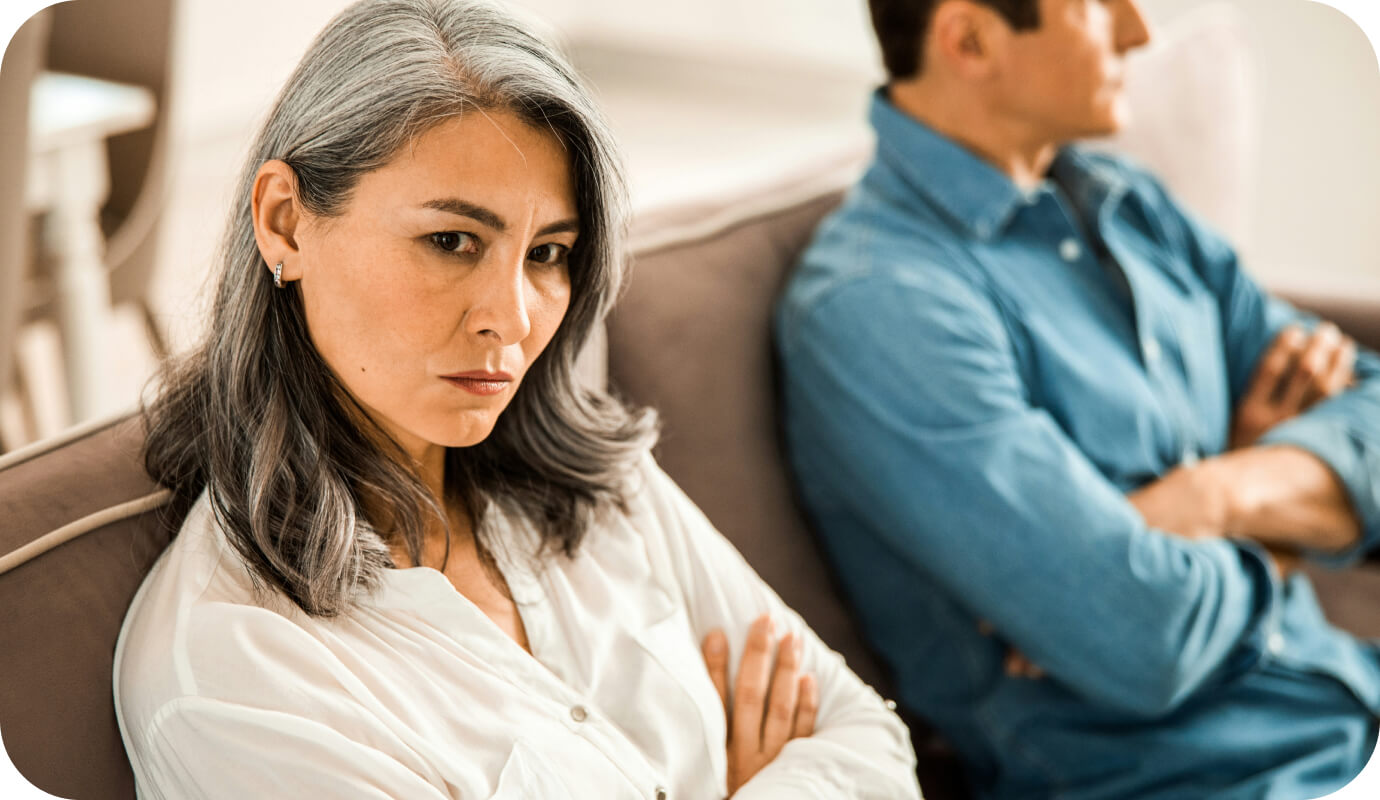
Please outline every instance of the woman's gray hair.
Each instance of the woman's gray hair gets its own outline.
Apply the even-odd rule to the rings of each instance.
[[[618,293],[625,269],[621,248],[626,204],[622,172],[607,126],[575,73],[557,52],[492,4],[475,0],[364,0],[343,11],[317,37],[278,97],[244,167],[219,255],[221,270],[207,335],[191,354],[164,369],[160,392],[147,407],[146,467],[154,478],[173,489],[183,510],[206,488],[215,516],[261,588],[277,588],[309,614],[328,616],[344,612],[393,565],[389,544],[400,543],[419,564],[424,526],[440,510],[399,449],[367,416],[312,346],[298,289],[277,290],[256,245],[251,214],[251,190],[260,165],[279,158],[295,171],[297,199],[313,214],[341,214],[361,176],[386,164],[421,133],[444,119],[475,110],[505,109],[554,134],[564,147],[573,171],[581,233],[569,256],[571,299],[566,317],[483,443],[446,452],[446,499],[461,502],[480,532],[487,503],[497,502],[530,518],[548,545],[572,555],[600,509],[622,505],[627,473],[656,435],[652,413],[631,411],[602,390],[577,383],[575,357]]]

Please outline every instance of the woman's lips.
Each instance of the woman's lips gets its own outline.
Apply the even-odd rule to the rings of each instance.
[[[478,371],[442,376],[442,379],[470,393],[483,396],[489,396],[498,394],[506,390],[512,381],[511,376],[505,373],[491,373]]]

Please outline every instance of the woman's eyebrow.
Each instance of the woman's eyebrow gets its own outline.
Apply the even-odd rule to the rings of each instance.
[[[422,207],[469,218],[500,232],[506,231],[508,226],[505,220],[495,212],[473,203],[456,198],[432,199],[423,203]],[[578,219],[572,218],[550,224],[537,231],[536,236],[543,236],[558,233],[573,232],[578,234],[579,228]]]
[[[456,215],[468,217],[500,232],[507,230],[507,225],[503,218],[494,212],[481,206],[456,198],[443,198],[426,201],[422,207],[436,210]]]
[[[579,233],[579,224],[577,219],[572,218],[547,225],[536,232],[537,237],[566,232],[575,233]]]

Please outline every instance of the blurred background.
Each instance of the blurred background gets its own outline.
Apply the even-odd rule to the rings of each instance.
[[[346,0],[68,0],[31,19],[12,41],[0,72],[0,381],[0,452],[133,407],[162,355],[188,347],[200,332],[207,286],[228,200],[256,125],[310,40]],[[730,191],[755,176],[802,168],[857,168],[871,145],[863,114],[868,93],[882,78],[863,0],[508,0],[508,5],[560,40],[602,99],[626,153],[636,213],[646,214]],[[1141,0],[1157,30],[1173,32],[1195,15],[1227,13],[1239,35],[1248,90],[1220,126],[1234,130],[1231,163],[1204,161],[1199,170],[1239,170],[1246,192],[1230,212],[1207,215],[1238,242],[1252,271],[1274,289],[1380,298],[1380,73],[1371,44],[1349,18],[1326,6],[1304,0]],[[1204,57],[1202,80],[1221,79],[1210,58],[1180,41],[1182,57]],[[1219,134],[1209,113],[1206,126],[1181,132],[1186,142]]]

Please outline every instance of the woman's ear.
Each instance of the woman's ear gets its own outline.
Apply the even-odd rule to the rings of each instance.
[[[269,160],[260,167],[255,178],[252,193],[252,217],[257,245],[268,269],[272,272],[278,264],[282,264],[281,281],[286,282],[301,279],[301,265],[298,258],[297,232],[302,220],[301,209],[296,197],[296,176],[291,167],[281,160]]]

